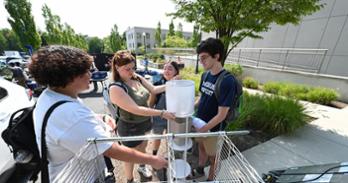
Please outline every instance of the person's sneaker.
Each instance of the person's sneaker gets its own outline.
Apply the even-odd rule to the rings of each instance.
[[[133,180],[127,180],[127,183],[141,183],[137,180],[131,179]]]
[[[198,167],[195,169],[197,174],[202,176],[205,175],[204,168],[205,167]]]
[[[116,179],[113,172],[108,172],[106,173],[105,174],[105,180],[104,178],[105,183],[115,183],[116,181]]]
[[[140,175],[146,178],[151,178],[152,176],[152,172],[147,168],[145,167],[147,166],[139,166],[137,170]]]

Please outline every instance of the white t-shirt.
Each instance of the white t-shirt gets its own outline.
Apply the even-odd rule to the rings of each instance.
[[[62,100],[72,101],[63,104],[57,107],[51,114],[48,120],[46,130],[46,140],[48,152],[47,154],[49,162],[49,173],[51,182],[57,175],[67,164],[75,156],[80,153],[80,149],[87,145],[87,138],[106,138],[110,137],[108,126],[100,120],[96,119],[96,114],[90,109],[84,105],[80,99],[75,99],[68,96],[53,91],[47,88],[40,96],[38,100],[33,114],[35,131],[37,143],[41,152],[41,131],[43,118],[49,108],[55,103]],[[111,147],[112,142],[104,142],[102,143],[97,143],[97,152],[100,153],[88,158],[94,158],[104,152]]]

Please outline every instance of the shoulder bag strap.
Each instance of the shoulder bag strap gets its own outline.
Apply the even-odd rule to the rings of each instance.
[[[49,174],[48,167],[47,150],[47,146],[45,136],[46,138],[46,128],[48,120],[49,117],[54,110],[56,108],[60,105],[65,103],[68,102],[72,102],[70,101],[58,101],[49,108],[44,117],[42,126],[41,135],[41,182],[44,183],[49,183]]]

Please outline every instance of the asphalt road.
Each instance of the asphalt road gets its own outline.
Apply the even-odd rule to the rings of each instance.
[[[104,105],[102,91],[102,86],[100,82],[98,82],[96,88],[92,82],[90,85],[90,89],[85,92],[84,92],[79,95],[82,100],[83,100],[84,104],[91,108],[95,113],[106,113],[107,109]]]

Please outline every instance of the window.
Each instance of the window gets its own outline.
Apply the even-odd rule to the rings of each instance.
[[[140,40],[142,39],[142,34],[141,33],[137,33],[137,39]]]
[[[7,96],[8,96],[8,93],[6,89],[0,87],[0,100],[1,100]]]

